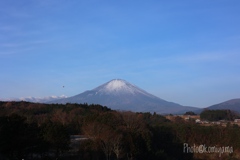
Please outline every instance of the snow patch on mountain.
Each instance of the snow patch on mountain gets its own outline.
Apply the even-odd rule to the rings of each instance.
[[[120,79],[114,79],[92,90],[96,91],[95,92],[95,94],[109,94],[116,95],[123,94],[130,95],[128,94],[134,95],[139,94],[143,94],[150,97],[154,96],[141,89],[136,86],[133,85],[124,80]]]
[[[111,81],[110,81],[99,88],[97,88],[101,90],[99,91],[102,92],[110,94],[134,94],[135,90],[133,86],[127,82],[123,80],[119,79],[115,79]]]
[[[128,88],[127,84],[122,80],[117,79],[113,80],[108,83],[107,84],[105,87],[106,89],[110,91],[124,89],[128,89]]]
[[[60,99],[65,98],[67,98],[67,96],[63,95],[59,96],[55,96],[41,97],[28,97],[14,98],[4,99],[0,99],[0,101],[23,101],[34,102],[38,102],[43,103],[49,101]]]

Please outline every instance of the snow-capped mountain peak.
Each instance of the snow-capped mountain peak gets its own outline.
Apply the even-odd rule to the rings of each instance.
[[[114,79],[94,89],[97,93],[104,94],[127,94],[125,95],[132,94],[132,95],[135,94],[139,93],[144,94],[149,94],[139,88],[131,84],[124,80],[120,79]]]
[[[110,91],[124,89],[122,88],[127,88],[127,85],[125,81],[120,79],[115,79],[111,81],[106,84],[105,88]]]
[[[95,88],[96,89],[89,90],[74,96],[53,101],[48,103],[80,103],[99,104],[110,107],[110,108],[120,110],[129,110],[137,112],[148,112],[167,113],[179,111],[185,109],[184,107],[178,104],[171,102],[166,101],[153,95],[138,87],[124,80],[120,79],[114,79],[101,85]]]
[[[103,91],[101,92],[110,93],[129,93],[133,94],[134,92],[134,88],[131,86],[132,85],[124,80],[120,79],[114,79],[106,83],[101,86],[100,87],[100,92]]]

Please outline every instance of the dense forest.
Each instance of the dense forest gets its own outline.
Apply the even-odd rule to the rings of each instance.
[[[217,121],[221,120],[232,121],[237,118],[239,118],[238,114],[230,110],[205,110],[200,114],[200,118],[204,120],[213,121]]]
[[[203,160],[220,159],[234,160],[240,158],[240,130],[239,126],[230,124],[225,127],[219,126],[202,126],[191,121],[187,122],[179,117],[172,121],[167,120],[164,116],[153,113],[138,113],[123,111],[114,111],[104,106],[91,104],[45,104],[25,102],[0,102],[0,159],[6,160],[9,159],[25,159],[44,159],[48,160],[55,159],[64,159],[105,160],[186,160]],[[184,148],[186,144],[193,147],[198,145],[215,146],[219,147],[228,146],[233,147],[233,153],[199,153],[188,151]],[[86,138],[73,145],[72,135],[81,135]]]

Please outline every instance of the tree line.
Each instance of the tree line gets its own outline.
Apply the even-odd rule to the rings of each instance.
[[[168,120],[163,116],[155,113],[140,113],[117,111],[112,110],[104,106],[93,104],[47,104],[23,102],[0,102],[0,159],[62,159],[111,160],[153,160],[157,159],[172,160],[212,159],[216,158],[219,154],[206,154],[184,153],[183,148],[184,143],[191,145],[197,144],[216,145],[229,145],[234,147],[234,153],[222,155],[222,158],[229,159],[238,158],[240,145],[240,127],[230,125],[226,127],[216,126],[202,126],[180,120],[172,122]],[[70,135],[83,135],[88,138],[77,145],[77,151],[72,152]]]
[[[232,121],[237,118],[239,118],[238,114],[235,112],[230,110],[224,109],[222,110],[203,110],[205,111],[201,112],[200,117],[201,119],[211,121],[217,121],[221,120]]]

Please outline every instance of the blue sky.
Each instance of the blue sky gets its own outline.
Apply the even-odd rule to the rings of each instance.
[[[236,0],[229,1],[217,0],[206,1],[200,0],[144,1],[140,0],[126,1],[72,0],[24,0],[18,1],[14,0],[0,1],[0,99],[23,97],[44,97],[54,95],[58,96],[63,95],[72,96],[94,88],[114,78],[124,79],[163,99],[185,105],[199,107],[206,107],[210,105],[234,98],[240,98],[240,9],[240,1]]]

